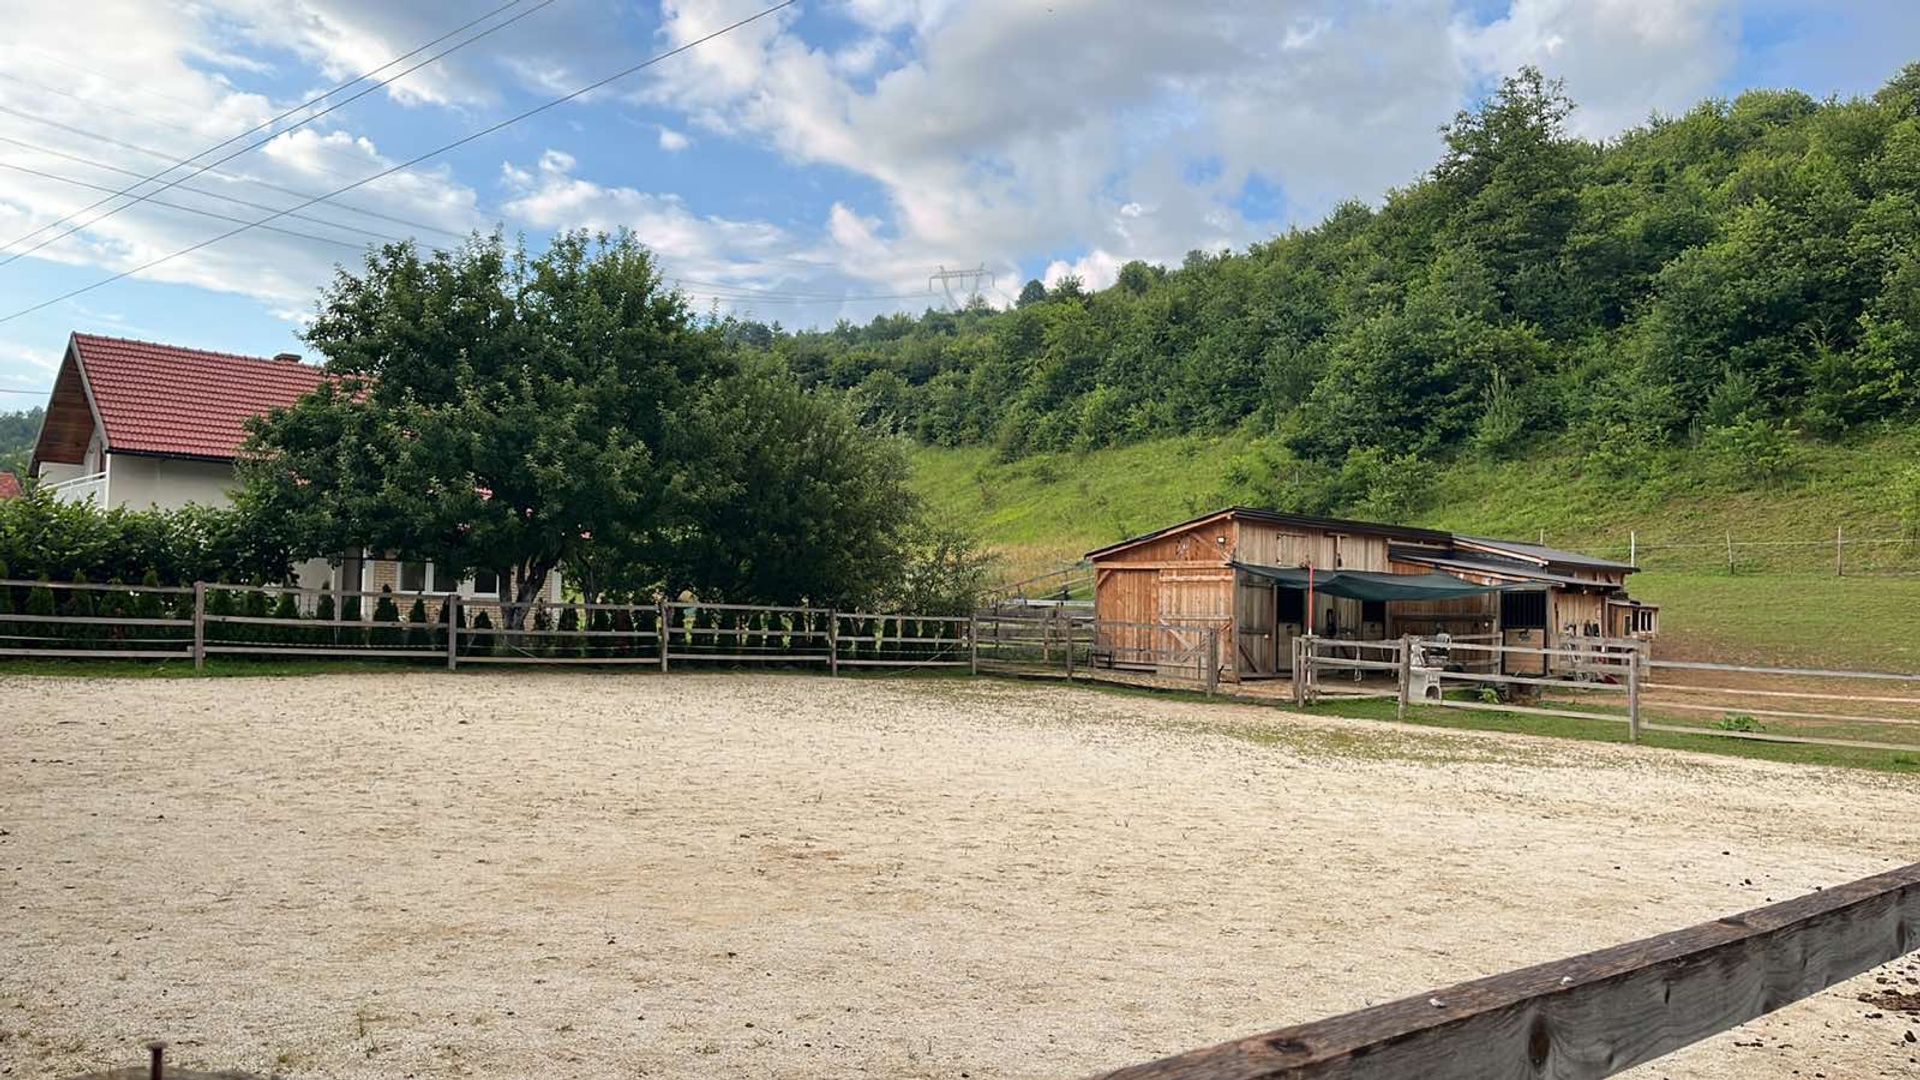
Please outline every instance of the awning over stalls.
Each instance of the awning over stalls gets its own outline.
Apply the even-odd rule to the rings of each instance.
[[[1480,585],[1440,572],[1412,575],[1350,570],[1314,570],[1310,586],[1320,594],[1364,601],[1438,601],[1505,591],[1537,591],[1541,586],[1520,584]],[[1273,567],[1234,562],[1235,568],[1250,575],[1266,579],[1286,588],[1305,589],[1309,588],[1309,571],[1304,568]]]

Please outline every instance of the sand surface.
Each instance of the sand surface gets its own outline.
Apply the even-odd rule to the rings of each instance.
[[[723,674],[607,675],[539,671],[166,681],[0,678],[0,1062],[6,1076],[62,1076],[139,1059],[142,1039],[167,1037],[181,1065],[307,1077],[1072,1077],[1707,920],[1920,859],[1920,792],[1911,778],[1508,736],[1460,734],[1020,682]],[[1912,962],[1894,965],[1631,1073],[1640,1078],[1913,1077],[1920,1016],[1869,1017],[1856,996],[1883,978],[1920,990]]]

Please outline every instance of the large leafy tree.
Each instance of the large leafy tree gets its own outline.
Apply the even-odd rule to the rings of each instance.
[[[449,571],[491,570],[500,576],[505,614],[515,628],[551,571],[585,555],[587,545],[614,543],[654,528],[664,476],[657,452],[670,427],[670,413],[728,368],[718,334],[695,324],[681,295],[663,288],[649,252],[632,237],[569,233],[535,256],[494,236],[475,239],[457,250],[424,255],[408,243],[372,253],[359,273],[342,272],[324,293],[306,340],[324,354],[335,381],[289,410],[255,426],[243,467],[242,505],[257,518],[280,523],[290,546],[303,556],[335,555],[354,546],[432,561]]]
[[[667,590],[738,602],[775,603],[804,599],[822,605],[852,606],[888,601],[903,577],[916,539],[919,507],[910,490],[907,455],[895,439],[862,426],[849,403],[829,394],[801,390],[783,370],[759,365],[713,383],[673,419],[666,445],[667,483],[652,547],[635,564],[661,566]]]

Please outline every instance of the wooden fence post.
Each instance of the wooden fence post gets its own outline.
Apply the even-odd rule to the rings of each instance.
[[[192,652],[195,671],[204,671],[206,657],[205,624],[205,582],[196,580],[193,589],[194,603]]]
[[[1628,725],[1630,742],[1639,743],[1641,730],[1640,703],[1641,672],[1644,647],[1643,643],[1634,648],[1629,655],[1627,695],[1628,699]]]
[[[1835,555],[1835,568],[1836,576],[1844,576],[1843,533],[1843,526],[1836,526]]]
[[[459,632],[462,617],[458,593],[450,593],[446,596],[443,607],[447,631],[447,647],[446,662],[449,671],[457,670],[458,642]]]
[[[1727,565],[1728,573],[1731,575],[1735,573],[1735,560],[1733,543],[1730,529],[1726,534],[1726,545]]]
[[[829,667],[830,675],[837,676],[838,670],[838,614],[837,609],[828,611],[827,639],[829,651]]]
[[[1412,643],[1413,639],[1411,635],[1401,635],[1398,674],[1398,688],[1396,717],[1401,720],[1405,719],[1410,699],[1412,662]]]
[[[659,668],[662,673],[669,671],[669,621],[672,609],[669,600],[664,596],[659,602],[657,629],[657,640]]]
[[[1065,664],[1065,675],[1070,682],[1073,678],[1074,670],[1074,639],[1072,618],[1070,614],[1065,621],[1064,632]]]
[[[969,614],[967,628],[969,647],[969,658],[970,674],[978,675],[978,619],[977,614]]]
[[[1207,635],[1208,646],[1206,656],[1207,668],[1205,674],[1206,695],[1211,698],[1217,690],[1220,665],[1220,640],[1218,627],[1208,628]]]

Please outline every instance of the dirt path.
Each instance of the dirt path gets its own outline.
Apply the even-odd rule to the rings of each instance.
[[[1032,684],[743,675],[603,676],[538,672],[165,681],[0,679],[0,1066],[8,1077],[62,1075],[135,1060],[140,1039],[169,1037],[182,1065],[332,1077],[466,1076],[1068,1077],[1686,925],[1920,858],[1920,818],[1911,779],[1611,746],[1449,732]],[[1641,1078],[1911,1077],[1920,1020],[1858,1003],[1872,975],[1636,1072]],[[1920,964],[1879,972],[1912,990]]]

